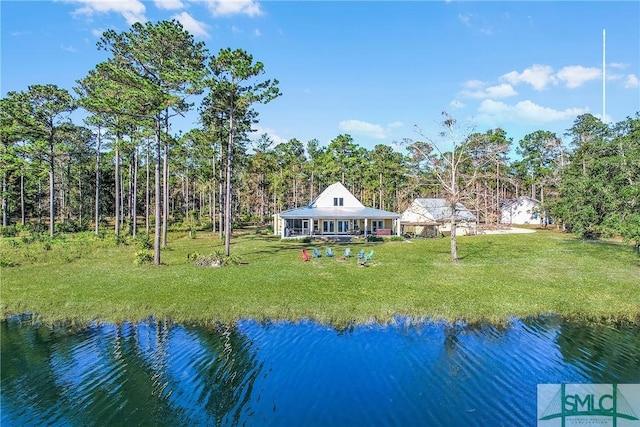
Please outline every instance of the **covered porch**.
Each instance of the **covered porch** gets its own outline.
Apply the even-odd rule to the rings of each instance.
[[[274,218],[274,234],[279,234],[282,238],[301,237],[299,236],[321,237],[360,236],[365,237],[369,235],[379,235],[384,236],[401,235],[401,228],[398,214],[396,218],[390,217],[373,217],[356,218],[334,217],[316,218],[312,217],[306,218],[287,218],[277,214]]]

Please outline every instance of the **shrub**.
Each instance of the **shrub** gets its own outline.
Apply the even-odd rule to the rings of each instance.
[[[154,259],[152,254],[146,251],[138,251],[140,252],[136,252],[135,257],[136,255],[135,263],[136,265],[140,265],[153,263]]]
[[[149,250],[153,248],[153,242],[149,234],[145,233],[141,233],[137,234],[136,239],[140,248],[144,250]]]
[[[127,245],[127,239],[125,235],[121,234],[116,236],[115,237],[115,244],[116,246]]]
[[[5,237],[15,237],[18,233],[18,229],[19,228],[14,225],[4,227],[0,227],[0,236]]]
[[[212,254],[206,255],[201,255],[197,253],[192,253],[187,256],[189,260],[193,260],[194,266],[198,266],[219,267],[231,264],[236,265],[241,262],[240,258],[234,255],[228,257],[220,250],[218,250]]]

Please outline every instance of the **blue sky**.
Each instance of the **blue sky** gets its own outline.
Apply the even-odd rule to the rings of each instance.
[[[606,121],[617,122],[640,111],[640,2],[550,1],[406,1],[305,1],[121,0],[1,1],[1,92],[26,90],[29,85],[52,83],[69,90],[97,64],[107,58],[95,45],[104,30],[126,31],[134,21],[178,20],[199,40],[204,41],[212,54],[225,47],[242,48],[265,64],[266,78],[278,78],[283,96],[260,108],[258,134],[268,132],[276,143],[296,138],[304,142],[316,138],[324,145],[341,133],[350,133],[356,143],[367,148],[407,138],[421,139],[414,126],[418,125],[426,135],[437,135],[440,112],[446,110],[478,132],[501,126],[516,143],[528,133],[541,129],[563,135],[579,114],[589,113],[602,117],[603,29],[606,29]],[[197,126],[197,112],[173,125],[174,132]]]

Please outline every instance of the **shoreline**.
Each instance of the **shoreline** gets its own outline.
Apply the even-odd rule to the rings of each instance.
[[[241,263],[218,268],[195,267],[189,257],[194,253],[214,253],[222,244],[216,237],[201,232],[196,239],[173,234],[161,267],[134,264],[140,249],[134,245],[114,246],[101,241],[88,243],[64,241],[36,254],[36,246],[17,247],[30,257],[20,265],[2,268],[2,294],[0,317],[33,312],[42,322],[75,324],[136,322],[152,317],[178,323],[228,324],[243,319],[259,321],[294,321],[309,320],[332,325],[385,324],[398,317],[435,321],[503,324],[511,319],[553,314],[569,320],[576,319],[600,323],[623,323],[640,324],[640,257],[629,247],[619,243],[583,241],[564,234],[536,229],[536,233],[464,236],[458,238],[460,261],[454,264],[449,259],[449,239],[415,239],[410,246],[401,241],[348,243],[352,251],[375,248],[375,256],[363,269],[354,257],[342,262],[326,257],[304,262],[300,258],[301,249],[315,246],[322,251],[330,242],[308,243],[285,241],[253,232],[247,232],[234,237],[233,252]],[[343,251],[346,245],[334,246]]]

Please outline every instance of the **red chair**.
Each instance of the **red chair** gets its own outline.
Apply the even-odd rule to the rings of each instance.
[[[310,254],[305,250],[307,249],[302,249],[302,261],[309,261],[311,257]]]

